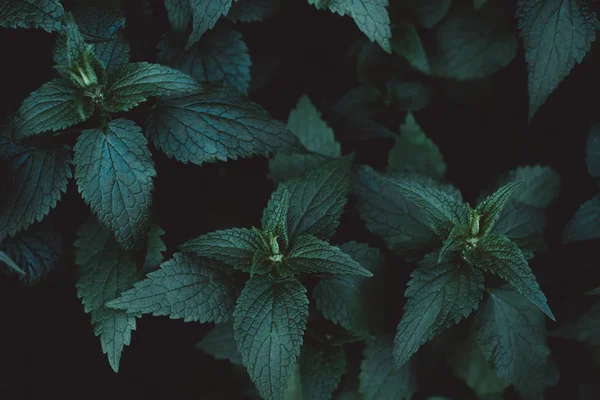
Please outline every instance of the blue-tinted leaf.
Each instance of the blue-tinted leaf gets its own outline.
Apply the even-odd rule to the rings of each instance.
[[[214,27],[218,20],[223,16],[227,14],[232,4],[232,0],[190,0],[190,6],[192,10],[192,31],[188,39],[185,49],[189,50],[195,43],[199,41],[203,34]]]
[[[563,243],[568,243],[587,240],[591,240],[600,238],[600,195],[595,195],[594,197],[581,205],[566,227],[563,233]]]
[[[11,28],[31,28],[42,29],[49,32],[61,30],[61,19],[64,15],[64,10],[59,0],[0,0],[0,26]]]
[[[226,18],[235,23],[240,22],[245,23],[262,21],[279,13],[283,3],[278,0],[237,0],[231,7]]]
[[[181,32],[185,32],[189,26],[192,20],[192,10],[190,4],[190,0],[165,0],[164,2],[167,13],[168,18],[171,25],[174,31]]]

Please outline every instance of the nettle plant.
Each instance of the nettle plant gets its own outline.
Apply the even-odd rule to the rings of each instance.
[[[503,1],[437,0],[310,0],[303,5],[318,15],[349,24],[359,37],[346,51],[353,72],[337,102],[299,94],[285,124],[248,96],[269,78],[280,55],[265,53],[270,62],[254,62],[240,27],[294,12],[301,5],[275,0],[193,0],[78,2],[72,5],[56,0],[0,0],[0,27],[41,30],[53,34],[52,79],[25,97],[0,125],[1,190],[0,195],[0,261],[6,274],[26,285],[40,281],[65,260],[74,259],[77,294],[114,372],[118,372],[123,351],[144,313],[212,325],[195,347],[231,365],[237,384],[228,394],[271,400],[386,399],[424,398],[438,390],[429,386],[431,364],[442,364],[478,399],[500,399],[513,389],[524,400],[539,400],[559,381],[559,368],[550,350],[548,336],[580,340],[598,354],[598,304],[574,321],[548,331],[546,325],[559,307],[535,266],[535,254],[549,249],[545,238],[548,211],[558,198],[562,178],[551,167],[535,163],[510,169],[484,189],[477,199],[462,194],[447,176],[448,167],[438,145],[424,133],[420,111],[437,102],[476,103],[524,48],[528,80],[528,113],[523,113],[523,124],[532,121],[555,90],[591,48],[599,23],[587,0],[517,0],[512,16]],[[258,226],[223,222],[218,230],[198,227],[171,252],[154,205],[155,181],[162,172],[154,150],[193,168],[219,162],[223,174],[235,160],[261,156],[273,187]],[[580,207],[564,230],[563,243],[599,239],[600,196],[596,195]],[[152,44],[152,58],[141,57],[126,21],[135,16],[162,14],[166,28]],[[78,221],[73,246],[60,237],[67,228],[52,225],[49,214],[70,193],[85,207],[85,220]],[[591,177],[600,178],[600,127],[596,124],[590,130],[586,160]],[[371,139],[386,146],[384,156],[366,157]],[[489,151],[477,142],[470,142],[469,157]],[[386,279],[405,270],[406,282]],[[193,181],[202,190],[219,193],[219,189]],[[71,180],[79,192],[66,193]]]

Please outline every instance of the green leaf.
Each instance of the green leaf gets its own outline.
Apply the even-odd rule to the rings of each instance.
[[[42,29],[48,32],[56,31],[60,31],[62,28],[61,20],[64,15],[64,10],[59,0],[0,0],[0,26],[8,28],[21,28]]]
[[[197,348],[209,354],[218,360],[228,360],[235,365],[243,365],[242,359],[237,347],[234,336],[233,322],[228,322],[224,323],[219,323],[200,340],[195,346]]]
[[[594,197],[581,205],[567,225],[563,233],[563,243],[569,243],[600,238],[600,195],[595,195]]]
[[[20,232],[15,238],[7,238],[2,241],[0,245],[0,253],[7,255],[6,264],[14,269],[18,272],[24,274],[21,278],[26,284],[32,284],[42,280],[54,269],[55,269],[63,254],[63,245],[61,237],[50,225],[44,224],[37,224],[31,229],[25,232]],[[14,266],[18,266],[16,270]]]
[[[355,275],[359,276],[372,277],[372,273],[364,268],[347,254],[343,252],[337,247],[329,244],[311,235],[303,235],[296,239],[289,253],[284,259],[285,264],[292,274],[306,274],[317,273],[339,275]]]
[[[277,0],[237,0],[231,7],[226,18],[235,23],[239,22],[246,23],[262,21],[268,18],[278,14],[283,4]]]
[[[576,320],[572,321],[557,329],[551,332],[550,335],[556,337],[560,337],[575,340],[592,345],[600,345],[600,303],[597,303],[592,306]],[[589,291],[585,294],[591,294]]]
[[[513,201],[509,201],[501,211],[497,221],[490,233],[496,235],[501,235],[505,236],[516,244],[521,250],[527,259],[533,258],[534,252],[543,250],[547,247],[544,238],[544,230],[546,226],[546,218],[543,210],[539,208],[525,204]]]
[[[0,241],[7,236],[14,236],[17,232],[27,229],[34,223],[43,219],[55,207],[67,188],[68,181],[72,175],[70,164],[70,150],[67,146],[61,145],[49,147],[45,146],[36,147],[28,145],[16,145],[11,142],[6,142],[2,147],[11,155],[6,161],[6,167],[5,193],[0,202]]]
[[[150,152],[147,146],[147,140],[138,126],[132,121],[120,118],[110,122],[104,129],[92,129],[84,130],[77,140],[74,151],[75,176],[79,191],[92,210],[114,233],[119,244],[129,249],[143,237],[149,226],[149,212],[152,200],[153,180],[156,174]]]
[[[479,236],[486,236],[494,227],[499,217],[502,210],[512,194],[515,190],[522,182],[520,181],[514,182],[514,181],[506,184],[498,189],[480,203],[478,205],[474,211],[480,218],[479,224],[480,228]]]
[[[478,311],[473,322],[474,338],[469,339],[476,342],[486,358],[494,364],[499,376],[512,383],[517,391],[521,393],[525,399],[543,399],[544,389],[558,382],[558,368],[549,358],[550,350],[546,344],[545,335],[545,321],[542,313],[515,290],[508,285],[502,287],[489,291],[490,295]]]
[[[171,25],[174,31],[179,32],[186,32],[192,20],[192,9],[190,5],[190,0],[165,0],[164,2],[167,13],[168,18]]]
[[[443,245],[439,253],[438,262],[440,262],[448,256],[452,252],[459,251],[463,249],[467,240],[471,237],[471,235],[467,227],[460,225],[454,226],[446,240],[444,240]]]
[[[4,263],[7,267],[22,275],[23,275],[27,274],[3,251],[0,250],[0,262]]]
[[[268,400],[282,400],[288,379],[294,368],[301,349],[308,313],[308,301],[305,288],[299,281],[293,278],[276,279],[269,275],[260,275],[248,280],[238,299],[234,314],[234,335],[243,361],[262,398]]]
[[[373,341],[369,341],[363,353],[364,357],[361,365],[359,390],[362,395],[362,400],[410,400],[417,390],[417,385],[416,376],[411,363],[406,363],[395,369],[392,351],[392,338],[386,337]]]
[[[600,123],[594,123],[591,127],[588,135],[586,147],[586,163],[588,170],[589,174],[595,179],[600,188]]]
[[[150,272],[156,269],[164,260],[163,252],[168,249],[161,238],[166,232],[158,225],[154,224],[151,225],[147,235],[147,250],[144,263],[142,269],[145,272]]]
[[[449,16],[436,30],[437,45],[431,60],[433,73],[438,76],[459,80],[468,80],[481,79],[492,75],[504,68],[515,58],[518,48],[518,41],[510,26],[511,17],[504,10],[500,3],[493,3],[478,12],[466,9],[458,9]]]
[[[378,43],[386,52],[392,53],[390,41],[391,37],[390,20],[387,9],[388,5],[388,0],[338,0],[334,1],[328,0],[308,0],[309,4],[313,5],[318,9],[328,8],[332,12],[341,15],[348,15],[352,17],[360,30],[368,37],[370,41]]]
[[[395,366],[399,367],[408,362],[411,357],[421,346],[446,329],[456,324],[478,307],[484,289],[482,273],[457,259],[449,260],[438,264],[438,253],[430,253],[421,260],[417,269],[413,271],[405,293],[408,300],[404,308],[404,314],[397,328],[393,350]]]
[[[391,46],[394,53],[405,58],[409,62],[412,67],[425,74],[430,74],[431,72],[428,58],[419,35],[414,25],[407,21],[401,21],[392,27],[392,33]]]
[[[235,90],[226,86],[206,84],[206,90],[202,93],[160,100],[146,122],[147,134],[156,146],[170,157],[185,163],[189,162],[200,165],[206,162],[224,161],[230,159],[246,158],[258,155],[265,155],[277,151],[299,150],[298,140],[282,123],[274,119],[258,104],[250,101]]]
[[[17,116],[13,124],[13,137],[18,140],[48,131],[58,131],[87,120],[93,114],[93,104],[89,98],[83,96],[83,92],[64,79],[55,79],[44,84],[37,90],[31,93],[23,102],[18,111]]]
[[[243,94],[247,96],[250,84],[250,72],[251,62],[248,50],[241,33],[226,25],[219,24],[215,28],[204,35],[199,43],[187,51],[177,47],[174,41],[167,36],[157,45],[159,62],[166,64],[191,76],[201,82],[214,82],[223,81],[236,89]]]
[[[232,228],[230,229],[220,230],[199,236],[186,242],[179,247],[183,252],[191,252],[200,257],[219,261],[231,266],[236,269],[249,272],[253,261],[254,253],[258,251],[267,251],[269,250],[256,231],[244,228]],[[269,271],[257,271],[264,273]]]
[[[407,0],[406,2],[410,8],[410,10],[413,15],[423,27],[430,29],[439,23],[446,16],[452,5],[452,0]]]
[[[340,346],[332,347],[325,347],[308,339],[303,345],[298,360],[303,399],[320,400],[330,400],[341,380],[346,368],[346,354],[344,348]]]
[[[540,309],[551,319],[555,321],[555,317],[546,302],[547,300],[540,288],[529,266],[520,249],[509,239],[501,235],[489,235],[479,240],[476,246],[470,250],[463,253],[464,259],[470,264],[484,271],[492,272],[514,286],[521,294]]]
[[[123,65],[115,69],[108,75],[103,106],[106,111],[113,112],[128,111],[145,101],[151,96],[171,96],[200,91],[201,87],[199,83],[189,75],[166,66],[144,62],[136,62]]]
[[[347,195],[350,185],[350,168],[354,156],[349,155],[328,162],[318,169],[310,170],[304,176],[287,181],[285,185],[290,194],[288,217],[288,232],[289,240],[293,243],[296,238],[306,234],[312,235],[322,240],[328,240],[335,232],[347,201]],[[262,220],[263,227],[274,212],[283,195],[283,184],[280,188],[272,193],[271,198],[263,213]]]
[[[478,10],[479,9],[483,7],[489,0],[473,0],[473,5],[474,9]]]
[[[162,264],[159,270],[149,273],[145,279],[134,284],[133,288],[126,291],[117,298],[107,303],[105,307],[121,310],[126,310],[128,314],[145,314],[150,313],[155,316],[162,316],[167,315],[172,319],[182,319],[186,322],[197,321],[202,322],[224,322],[230,319],[234,308],[236,295],[231,278],[226,274],[211,266],[210,262],[190,254],[182,253],[175,253],[173,258]]]
[[[388,107],[397,110],[409,112],[414,112],[419,111],[427,107],[434,99],[435,93],[430,83],[417,81],[406,81],[396,75],[385,83],[386,92],[386,96],[383,103]]]
[[[400,127],[400,136],[396,138],[394,146],[390,151],[388,158],[387,172],[411,172],[420,173],[436,179],[443,179],[446,171],[446,165],[437,145],[430,140],[425,134],[415,120],[412,114],[408,113],[404,122]]]
[[[530,166],[517,167],[509,172],[503,183],[507,183],[510,181],[519,181],[524,182],[516,188],[511,196],[511,200],[521,203],[541,208],[547,208],[557,199],[560,188],[560,175],[549,166],[534,165]]]
[[[381,308],[380,295],[382,282],[379,275],[383,269],[383,259],[378,249],[370,247],[366,244],[353,241],[340,245],[340,250],[358,262],[365,269],[371,272],[375,277],[369,278],[352,275],[344,275],[320,280],[315,287],[313,294],[317,308],[321,311],[326,318],[350,331],[363,333],[371,331],[373,327],[377,325],[381,316]]]
[[[273,214],[271,214],[264,227],[266,233],[277,239],[281,239],[284,245],[284,249],[287,249],[289,244],[288,229],[287,223],[289,210],[289,190],[284,186],[282,196],[275,207]]]
[[[595,15],[591,17],[584,15],[578,1],[572,0],[518,0],[516,15],[518,22],[518,26],[525,50],[528,67],[529,122],[551,94],[570,72],[576,63],[581,63],[585,55],[590,49],[595,37],[594,23],[597,21]]]
[[[192,31],[186,43],[185,49],[189,50],[194,44],[198,42],[204,33],[213,28],[220,17],[226,15],[231,7],[232,3],[232,0],[189,0],[192,13]]]
[[[116,298],[124,291],[129,289],[139,278],[135,263],[116,243],[110,231],[92,217],[78,230],[75,242],[75,261],[79,268],[79,274],[77,284],[77,295],[82,300],[85,312],[90,313],[95,335],[100,336],[103,352],[108,355],[109,362],[114,371],[118,372],[121,355],[124,346],[130,344],[131,336],[131,331],[136,329],[136,315],[132,315],[120,310],[113,310],[105,307],[105,303]]]

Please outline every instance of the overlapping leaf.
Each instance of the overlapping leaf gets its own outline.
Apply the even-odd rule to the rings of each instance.
[[[61,19],[64,15],[64,10],[59,0],[0,0],[0,26],[11,28],[31,28],[42,29],[49,32],[61,30]]]

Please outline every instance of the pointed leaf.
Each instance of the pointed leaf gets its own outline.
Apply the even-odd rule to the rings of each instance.
[[[120,244],[129,249],[142,238],[149,226],[149,211],[152,199],[151,194],[154,186],[153,179],[156,175],[150,152],[147,146],[147,141],[140,129],[134,122],[124,119],[117,119],[110,122],[105,129],[90,129],[83,131],[74,147],[75,178],[82,197],[104,224],[111,228]]]
[[[522,182],[520,180],[515,182],[510,182],[496,190],[496,191],[485,199],[476,207],[475,211],[481,218],[479,223],[481,230],[479,234],[483,236],[487,235],[494,227],[495,224],[499,217],[502,210],[512,194]]]
[[[543,210],[539,208],[522,203],[513,201],[509,201],[501,211],[497,221],[490,233],[496,235],[501,235],[505,236],[515,243],[522,251],[526,259],[533,258],[535,251],[545,250],[546,246],[544,238],[544,230],[546,226],[546,218]]]
[[[451,252],[460,251],[464,249],[467,239],[471,237],[467,228],[466,227],[457,225],[453,228],[448,237],[444,242],[439,254],[438,258],[438,262],[443,261]]]
[[[24,277],[26,273],[8,256],[5,252],[0,250],[0,262],[4,263],[7,267],[20,274]]]
[[[452,5],[452,0],[406,0],[407,3],[410,8],[410,10],[413,15],[423,27],[430,29],[439,23],[446,16]]]
[[[61,20],[64,15],[64,10],[59,0],[0,0],[0,26],[10,28],[27,28],[42,29],[48,32],[58,31],[62,29]]]
[[[206,91],[202,93],[160,100],[146,122],[146,127],[149,137],[157,147],[170,157],[186,163],[191,162],[200,166],[205,162],[252,157],[256,155],[265,155],[277,151],[300,150],[297,138],[280,122],[274,119],[262,107],[242,96],[235,90],[225,86],[206,84]]]
[[[294,274],[307,274],[316,273],[340,275],[355,275],[359,276],[372,277],[372,273],[364,268],[347,254],[343,252],[337,247],[331,245],[311,235],[303,235],[296,239],[289,253],[284,259],[285,265]]]
[[[204,33],[213,28],[220,17],[226,15],[231,7],[232,3],[232,0],[189,0],[192,11],[192,31],[188,39],[185,49],[188,50],[197,42],[198,42]]]
[[[227,19],[235,23],[239,22],[246,23],[262,21],[268,18],[278,14],[283,4],[277,0],[237,0],[231,7],[227,15]]]
[[[276,206],[274,212],[270,216],[265,227],[264,228],[266,233],[282,240],[286,250],[289,244],[288,229],[287,223],[289,210],[289,190],[284,185],[282,197]]]
[[[600,195],[595,195],[594,197],[581,205],[566,227],[563,233],[563,243],[569,243],[600,238]]]
[[[578,1],[572,0],[518,0],[516,14],[518,21],[518,26],[525,50],[528,67],[529,122],[550,95],[570,72],[576,63],[581,63],[585,55],[590,49],[595,37],[594,21],[597,21],[594,15],[588,16],[583,13]]]
[[[505,181],[521,181],[523,183],[517,187],[511,196],[511,200],[521,203],[541,208],[548,208],[558,196],[560,188],[560,175],[549,166],[534,165],[519,167],[510,171]]]
[[[551,332],[550,331],[551,336],[576,340],[591,345],[600,345],[600,302],[593,305],[577,319],[568,323],[561,327]],[[594,294],[589,292],[588,292],[585,294]]]
[[[154,224],[149,229],[147,237],[147,250],[145,260],[142,269],[145,272],[150,272],[156,269],[163,262],[164,258],[162,253],[167,250],[166,246],[161,238],[166,232],[158,225]]]
[[[195,346],[197,348],[211,355],[218,360],[229,360],[232,364],[239,365],[243,365],[242,359],[237,347],[234,336],[233,322],[227,322],[225,323],[219,323],[200,340]]]
[[[303,399],[320,400],[330,400],[333,394],[341,380],[346,368],[346,354],[344,348],[339,346],[335,347],[325,347],[314,342],[307,340],[302,347],[298,362],[300,369],[300,377]]]
[[[404,308],[405,312],[397,328],[393,349],[395,366],[399,367],[408,362],[411,357],[421,346],[446,329],[456,324],[477,308],[481,299],[484,288],[483,281],[483,274],[477,270],[456,259],[438,263],[438,253],[430,253],[419,263],[419,267],[412,273],[405,294],[408,300]]]
[[[283,400],[288,378],[292,373],[299,355],[308,314],[308,301],[305,288],[299,281],[293,278],[276,279],[269,275],[260,275],[248,280],[238,299],[234,314],[234,334],[243,361],[262,398],[269,400]]]
[[[407,21],[401,21],[392,28],[392,35],[391,46],[394,53],[403,57],[410,63],[412,67],[425,74],[430,74],[431,72],[428,58],[418,33],[414,25]]]
[[[127,111],[137,106],[151,96],[171,96],[200,91],[201,85],[189,75],[166,66],[144,62],[134,62],[125,64],[115,69],[108,75],[103,106],[106,111],[114,112]]]
[[[235,303],[236,294],[230,277],[218,269],[213,268],[209,262],[193,255],[184,253],[175,253],[173,258],[162,264],[159,270],[149,273],[145,279],[135,283],[133,288],[124,292],[118,298],[107,303],[106,307],[125,311],[129,314],[136,313],[144,314],[149,313],[156,316],[168,315],[172,319],[182,319],[186,322],[197,321],[202,322],[225,322],[231,317]]]
[[[476,247],[468,251],[463,254],[465,260],[470,264],[484,271],[489,271],[499,276],[506,281],[514,286],[518,291],[547,315],[550,319],[555,320],[554,316],[547,304],[547,300],[540,288],[527,262],[519,248],[509,239],[504,236],[489,235],[483,238],[478,242]]]
[[[181,32],[185,32],[189,26],[192,20],[192,11],[189,0],[165,0],[165,7],[169,21],[174,31]]]

